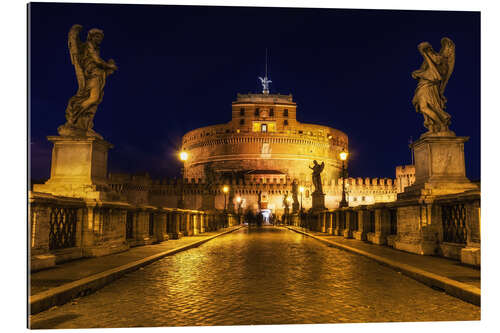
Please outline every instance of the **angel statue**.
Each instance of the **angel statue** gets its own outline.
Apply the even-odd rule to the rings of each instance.
[[[267,78],[267,74],[264,78],[260,77],[258,77],[261,82],[261,83],[263,87],[263,94],[269,94],[269,83],[272,83],[272,81]]]
[[[424,59],[420,69],[412,72],[412,77],[418,80],[418,82],[412,102],[415,107],[417,112],[422,113],[424,118],[424,126],[428,129],[428,133],[449,132],[448,126],[450,125],[451,116],[445,110],[447,100],[443,94],[454,67],[455,59],[455,45],[451,39],[445,37],[441,39],[441,50],[437,54],[428,42],[423,42],[418,45],[418,49]]]
[[[93,120],[98,106],[102,101],[106,77],[113,73],[118,68],[112,59],[106,62],[100,56],[100,45],[104,37],[103,31],[95,28],[88,31],[86,42],[81,42],[79,36],[82,26],[75,24],[71,28],[68,34],[68,44],[71,60],[74,66],[78,83],[78,89],[76,94],[69,99],[66,111],[66,123],[58,128],[58,134],[65,136],[94,136],[103,138],[93,130]]]
[[[324,163],[323,161],[321,165],[315,160],[312,162],[314,163],[313,167],[308,167],[313,170],[312,178],[313,184],[315,188],[315,193],[323,193],[322,189],[321,174],[324,168]]]

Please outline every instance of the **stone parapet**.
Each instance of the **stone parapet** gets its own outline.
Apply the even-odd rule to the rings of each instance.
[[[233,214],[226,215],[216,211],[212,212],[147,205],[136,205],[126,202],[101,200],[56,196],[46,193],[29,192],[29,217],[30,267],[32,271],[54,266],[58,263],[79,258],[101,256],[128,250],[132,246],[143,245],[166,241],[170,238],[180,238],[181,232],[190,235],[210,231],[214,231],[226,225],[234,226],[240,223]],[[218,222],[210,224],[209,219]]]
[[[352,237],[358,240],[380,245],[387,245],[402,251],[423,255],[435,255],[457,260],[465,264],[476,266],[480,266],[480,191],[473,190],[461,193],[429,197],[425,199],[409,199],[388,203],[380,203],[358,207],[351,207],[322,211],[319,215],[313,211],[304,217],[309,221],[313,220],[317,221],[314,230],[348,238]],[[309,226],[314,225],[309,222]]]

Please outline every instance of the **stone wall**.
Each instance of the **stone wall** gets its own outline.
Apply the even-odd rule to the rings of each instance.
[[[297,110],[291,96],[252,94],[244,95],[238,94],[237,100],[232,104],[232,120],[227,123],[199,128],[188,132],[182,138],[182,149],[189,154],[184,173],[184,178],[200,178],[205,180],[205,172],[207,165],[217,173],[230,172],[245,172],[253,170],[277,170],[284,173],[290,178],[302,181],[310,181],[310,168],[314,160],[325,163],[323,174],[324,179],[329,180],[339,178],[341,167],[339,159],[339,154],[342,149],[348,149],[348,139],[346,134],[336,129],[320,125],[300,123],[296,118]],[[269,124],[269,129],[264,132],[256,125]]]
[[[191,209],[213,209],[224,210],[225,194],[221,191],[224,185],[228,186],[230,190],[226,197],[226,204],[229,210],[234,210],[238,209],[237,196],[242,198],[242,209],[258,210],[259,194],[262,202],[278,216],[283,215],[285,206],[283,202],[285,194],[291,196],[292,187],[290,179],[268,178],[246,181],[242,179],[225,182],[217,182],[210,185],[203,183],[201,179],[185,179],[183,185],[179,179],[172,179],[154,180],[145,175],[140,177],[134,176],[115,175],[111,174],[109,180],[111,187],[120,191],[121,195],[127,198],[128,202],[140,203],[145,202],[165,207],[176,207],[182,189],[183,189],[185,207]],[[396,199],[398,185],[397,180],[381,178],[347,178],[346,183],[346,189],[350,206],[355,206],[395,201]],[[337,208],[342,197],[342,179],[324,181],[323,186],[326,207],[330,209]],[[302,198],[298,195],[299,203],[305,209],[310,209],[312,205],[312,199],[313,185],[309,182],[298,183],[305,188]],[[204,207],[204,201],[214,202],[208,207]]]

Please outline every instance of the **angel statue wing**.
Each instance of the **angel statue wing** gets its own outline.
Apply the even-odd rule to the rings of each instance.
[[[455,60],[455,45],[452,40],[444,36],[441,40],[441,44],[442,46],[440,52],[445,58],[446,65],[447,71],[443,76],[440,87],[440,92],[441,96],[443,96],[445,88],[452,73],[454,68]]]
[[[78,90],[77,94],[80,94],[85,88],[85,80],[83,70],[81,66],[80,59],[81,49],[83,43],[80,41],[79,34],[82,28],[82,25],[76,24],[71,27],[71,28],[68,34],[68,46],[70,54],[71,61],[74,66],[77,79],[78,83]]]

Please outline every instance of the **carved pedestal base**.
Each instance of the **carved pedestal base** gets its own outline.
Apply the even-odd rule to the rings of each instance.
[[[47,138],[54,144],[52,152],[51,173],[50,179],[44,184],[34,185],[33,191],[48,193],[55,195],[90,199],[111,200],[116,200],[120,198],[115,193],[109,189],[107,182],[107,164],[108,150],[113,147],[111,144],[96,137],[71,137],[51,136]]]
[[[480,252],[481,252],[479,247],[466,247],[461,250],[460,258],[461,262],[467,264],[475,266],[480,266]]]
[[[384,234],[380,233],[375,233],[372,240],[372,243],[379,245],[382,245],[386,244],[387,240],[387,238]]]
[[[476,185],[470,182],[465,173],[464,148],[464,143],[468,141],[468,137],[458,137],[454,136],[453,132],[443,132],[445,133],[426,134],[412,144],[415,156],[415,183],[411,186],[406,187],[403,193],[398,194],[398,199],[411,199],[421,196],[453,194],[467,191],[477,189]]]
[[[325,194],[323,193],[313,192],[312,195],[312,210],[325,210]]]
[[[353,233],[353,238],[357,240],[365,241],[367,239],[366,237],[366,233],[362,231],[356,231],[354,232]]]

